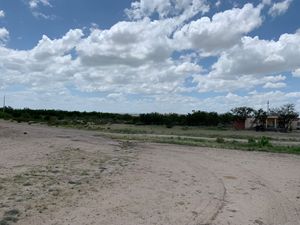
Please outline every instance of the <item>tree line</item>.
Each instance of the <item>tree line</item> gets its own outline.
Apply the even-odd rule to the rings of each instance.
[[[171,113],[167,114],[155,113],[157,112],[136,115],[112,113],[94,112],[65,111],[61,110],[35,110],[26,108],[22,109],[16,109],[9,107],[2,108],[0,114],[0,118],[8,120],[15,120],[19,122],[44,122],[53,125],[67,125],[92,123],[95,124],[120,123],[143,125],[163,125],[170,127],[177,125],[180,126],[231,126],[235,120],[244,120],[247,118],[252,118],[255,123],[263,126],[269,114],[276,115],[279,117],[283,127],[288,127],[291,122],[300,115],[295,110],[295,106],[292,104],[288,104],[281,107],[272,109],[268,113],[262,109],[256,110],[249,107],[237,107],[226,113],[209,112],[198,110],[200,111],[193,111],[192,113],[184,114]]]
[[[222,114],[219,114],[215,112],[195,111],[187,114],[181,114],[173,113],[163,114],[155,112],[136,115],[114,113],[92,112],[67,111],[59,110],[35,110],[27,108],[21,109],[15,109],[11,107],[7,107],[4,110],[0,108],[0,118],[8,120],[14,120],[20,122],[44,122],[55,125],[72,123],[73,124],[92,123],[96,124],[117,123],[121,123],[143,125],[165,125],[171,127],[176,125],[183,126],[216,126],[221,124],[226,125],[230,125],[234,120],[234,115],[230,112]]]

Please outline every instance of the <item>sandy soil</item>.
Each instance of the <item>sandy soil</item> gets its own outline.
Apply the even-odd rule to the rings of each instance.
[[[233,225],[300,225],[300,156],[290,155],[224,150],[160,144],[119,142],[104,138],[93,132],[11,123],[0,121],[0,224],[41,225],[39,224],[74,225],[96,224],[105,225]]]

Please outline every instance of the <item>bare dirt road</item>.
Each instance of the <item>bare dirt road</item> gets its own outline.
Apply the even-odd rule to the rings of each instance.
[[[0,121],[0,224],[41,225],[39,224],[76,225],[94,224],[105,225],[242,225],[300,225],[300,156],[290,155],[201,148],[161,144],[117,142],[100,136],[95,132],[44,127],[35,125],[16,124]]]

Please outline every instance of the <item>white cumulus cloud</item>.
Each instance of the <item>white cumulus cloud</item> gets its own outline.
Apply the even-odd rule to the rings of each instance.
[[[223,93],[235,91],[240,90],[252,90],[252,89],[262,85],[265,87],[266,83],[272,84],[277,83],[286,79],[286,77],[281,75],[273,76],[261,76],[247,75],[243,75],[235,77],[230,77],[224,78],[220,77],[216,77],[209,75],[205,76],[201,76],[197,75],[198,76],[194,76],[194,81],[197,85],[197,90],[200,92],[223,92]]]
[[[104,107],[108,111],[128,112],[129,108],[141,112],[153,111],[168,112],[189,112],[204,105],[210,110],[222,111],[247,103],[255,105],[265,104],[267,99],[275,99],[278,104],[290,99],[294,102],[299,93],[286,93],[279,91],[257,93],[253,90],[259,87],[266,91],[286,87],[286,76],[277,74],[289,72],[295,77],[299,76],[300,59],[300,31],[293,34],[284,34],[277,40],[264,40],[257,37],[245,36],[263,24],[262,3],[257,6],[250,4],[217,13],[210,17],[202,15],[210,9],[206,0],[141,0],[132,2],[132,7],[125,11],[133,20],[121,21],[106,29],[102,29],[95,25],[85,35],[81,29],[70,30],[60,38],[52,39],[45,35],[41,39],[31,50],[14,50],[3,46],[9,37],[9,32],[4,28],[0,28],[0,82],[0,90],[13,85],[22,85],[26,91],[20,92],[22,96],[17,99],[17,94],[11,93],[11,97],[16,97],[15,104],[19,106],[56,108],[55,103],[66,109],[73,109],[76,104],[82,110],[95,110],[94,105]],[[213,92],[219,92],[219,96],[207,98],[190,97],[191,92]],[[48,0],[31,0],[31,12],[37,12],[39,5],[51,6]],[[211,68],[201,64],[203,59],[212,54],[216,60]],[[100,93],[102,97],[89,97],[87,105],[86,96],[71,92]],[[252,93],[244,96],[237,95],[233,92],[243,89]],[[135,95],[134,100],[127,98]],[[118,109],[112,107],[117,104]]]
[[[247,4],[242,8],[236,8],[215,14],[211,19],[207,17],[203,17],[197,20],[185,25],[179,30],[175,33],[174,38],[179,48],[186,49],[196,49],[200,51],[210,53],[219,52],[236,44],[240,40],[243,35],[248,33],[258,27],[262,24],[261,11],[261,6],[255,7],[251,4]]]
[[[101,65],[119,65],[138,66],[148,62],[158,61],[159,62],[166,60],[171,54],[173,50],[171,44],[170,34],[174,28],[173,20],[151,21],[147,18],[142,20],[131,22],[120,22],[116,24],[108,30],[104,30],[94,29],[89,36],[78,45],[77,49],[81,62],[90,66]]]
[[[234,77],[244,75],[264,75],[289,71],[293,71],[300,67],[300,61],[298,60],[300,57],[300,30],[293,34],[283,34],[277,41],[271,40],[272,41],[262,40],[257,37],[246,37],[242,38],[242,42],[226,52],[223,52],[218,60],[212,67],[213,68],[209,75],[216,77]]]
[[[276,74],[286,72],[291,72],[296,77],[299,72],[300,64],[299,57],[300,59],[300,30],[293,34],[283,34],[277,41],[273,40],[262,40],[257,37],[243,37],[241,43],[237,44],[230,49],[222,52],[216,63],[213,64],[210,72],[206,75],[194,75],[194,81],[197,85],[197,89],[201,92],[213,91],[222,92],[244,89],[251,89],[261,85],[265,88],[281,88],[287,86],[283,81],[287,78],[281,75],[273,76]]]

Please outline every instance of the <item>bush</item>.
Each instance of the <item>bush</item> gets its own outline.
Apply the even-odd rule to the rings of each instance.
[[[216,139],[217,144],[218,143],[225,143],[225,142],[224,138],[218,137]]]
[[[9,114],[5,112],[0,112],[0,118],[6,120],[8,120],[12,118],[13,117]]]
[[[249,138],[248,140],[248,144],[255,145],[257,144],[256,140],[253,138]]]
[[[260,147],[271,146],[270,139],[268,137],[262,136],[258,142],[258,144]]]
[[[170,128],[168,129],[173,128],[174,124],[172,123],[167,123],[166,126],[166,128]]]

